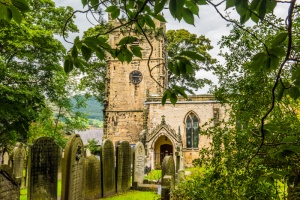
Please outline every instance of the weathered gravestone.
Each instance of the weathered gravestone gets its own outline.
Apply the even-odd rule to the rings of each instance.
[[[20,191],[19,184],[14,177],[12,170],[8,165],[0,165],[0,199],[3,200],[19,200],[20,195]]]
[[[9,157],[10,157],[7,151],[5,151],[3,155],[3,164],[5,165],[9,165]]]
[[[28,166],[28,190],[27,195],[28,199],[33,200],[57,200],[57,192],[58,170],[58,166],[61,155],[60,147],[56,144],[52,138],[46,137],[40,137],[31,145],[29,149]]]
[[[60,199],[67,200],[79,200],[83,199],[83,184],[84,162],[84,148],[83,143],[80,137],[80,135],[76,134],[74,134],[69,138],[65,148],[63,161],[62,162],[62,198]]]
[[[163,180],[164,176],[166,175],[171,176],[172,180],[171,181],[171,187],[173,187],[175,183],[175,165],[174,160],[172,156],[165,156],[163,160],[162,167],[162,185],[164,185]]]
[[[130,180],[131,176],[131,147],[128,141],[123,141],[118,144],[116,152],[116,166],[117,188],[117,192],[122,192],[127,190],[130,189],[131,184]]]
[[[101,148],[101,154],[102,174],[102,189],[103,197],[106,197],[112,195],[116,193],[115,174],[115,163],[114,146],[112,142],[113,141],[106,139],[108,140],[104,140],[104,141]]]
[[[145,159],[145,150],[143,145],[141,142],[137,142],[136,146],[135,147],[134,151],[133,170],[133,182],[138,183],[143,183],[144,177]]]
[[[175,165],[174,160],[172,156],[165,156],[163,160],[162,167],[162,182],[161,199],[165,200],[169,200],[170,198],[170,189],[175,186]]]
[[[85,159],[85,172],[84,179],[85,177],[84,184],[84,196],[86,200],[90,200],[103,197],[102,196],[101,179],[101,164],[99,160],[93,155],[91,155]]]
[[[26,151],[22,143],[18,142],[16,145],[15,149],[14,147],[12,158],[13,156],[13,172],[16,178],[20,180],[18,181],[21,181],[23,176],[24,163],[26,155]]]

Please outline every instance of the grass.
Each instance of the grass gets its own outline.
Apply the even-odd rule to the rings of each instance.
[[[145,180],[146,179],[150,181],[154,181],[152,180],[158,181],[161,177],[162,170],[151,170],[147,176],[145,176]]]
[[[103,199],[108,200],[142,200],[155,200],[160,199],[160,196],[153,192],[137,191],[127,191],[129,192],[121,193],[120,193],[116,196],[105,198]]]

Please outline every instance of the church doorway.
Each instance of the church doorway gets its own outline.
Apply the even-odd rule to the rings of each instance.
[[[155,145],[154,153],[155,159],[155,167],[156,169],[161,168],[164,157],[170,155],[168,156],[173,156],[174,148],[172,143],[168,137],[163,135],[156,140]]]
[[[164,144],[160,146],[160,165],[161,165],[165,156],[169,156],[167,155],[173,156],[173,146],[169,144]]]

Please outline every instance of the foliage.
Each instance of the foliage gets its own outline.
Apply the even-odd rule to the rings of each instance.
[[[161,178],[162,174],[162,170],[151,170],[147,175],[146,177],[145,175],[145,179],[149,180],[150,181],[154,181],[159,182]]]
[[[2,145],[9,145],[13,140],[26,141],[28,128],[39,116],[39,114],[47,106],[48,101],[60,107],[67,98],[69,88],[66,87],[69,82],[68,77],[63,70],[60,63],[66,51],[62,44],[54,38],[54,34],[62,32],[62,26],[59,20],[70,15],[73,10],[70,8],[56,8],[54,2],[47,0],[39,1],[33,0],[28,4],[31,9],[42,11],[40,12],[30,12],[22,14],[22,20],[19,24],[11,20],[0,19],[1,30],[0,31],[0,75],[1,79],[0,86],[0,101],[1,107],[0,111],[1,115],[0,120],[0,132]],[[71,18],[70,23],[66,28],[66,33],[78,31]],[[24,0],[17,0],[14,2],[19,2],[21,7],[25,5]],[[4,4],[1,2],[1,10]],[[11,1],[5,1],[6,3]]]
[[[100,146],[98,146],[98,141],[94,138],[92,139],[88,139],[88,143],[87,147],[91,152],[91,154],[95,154],[94,155],[99,152],[100,152]]]
[[[168,81],[169,85],[178,85],[188,92],[194,94],[194,91],[201,88],[206,84],[210,84],[212,82],[207,79],[202,79],[196,78],[196,74],[200,69],[207,71],[211,69],[211,65],[217,61],[211,58],[207,51],[212,49],[212,46],[210,44],[210,40],[206,38],[203,35],[199,36],[189,33],[187,30],[181,29],[179,30],[170,30],[166,32],[167,44],[168,42],[167,49],[168,61],[173,64],[168,65]],[[176,65],[176,56],[182,52],[186,52],[191,51],[200,53],[206,58],[204,62],[202,62],[191,60],[191,67],[186,69],[186,73],[180,73],[180,70],[185,70],[179,65],[181,64]]]

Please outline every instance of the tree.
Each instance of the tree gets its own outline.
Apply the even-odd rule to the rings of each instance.
[[[67,87],[68,77],[64,72],[60,64],[66,49],[58,40],[54,38],[54,34],[61,32],[63,27],[59,21],[67,16],[71,15],[72,9],[56,8],[54,2],[47,0],[41,1],[30,1],[30,7],[34,10],[40,10],[41,12],[24,13],[22,23],[0,19],[1,28],[0,33],[0,74],[1,78],[0,89],[0,102],[1,106],[0,113],[0,135],[2,145],[8,145],[11,139],[15,139],[21,141],[25,141],[27,137],[27,132],[31,123],[35,120],[43,109],[48,106],[46,100],[54,103],[59,106],[60,102],[67,100],[69,92]],[[70,26],[67,26],[67,32],[73,32],[78,30],[71,19]]]
[[[199,36],[189,33],[187,30],[181,29],[179,30],[170,30],[166,32],[167,46],[167,52],[169,63],[176,58],[176,56],[182,52],[186,51],[190,51],[197,52],[201,54],[206,58],[205,62],[200,62],[191,60],[192,67],[191,65],[190,71],[185,74],[180,74],[180,69],[173,67],[169,67],[168,74],[168,81],[169,85],[178,85],[183,88],[189,93],[194,94],[194,90],[197,90],[201,88],[206,84],[211,84],[211,81],[207,79],[202,79],[196,78],[196,73],[200,70],[210,71],[212,65],[217,61],[213,58],[206,52],[214,48],[210,44],[210,40],[206,38],[203,35]]]

